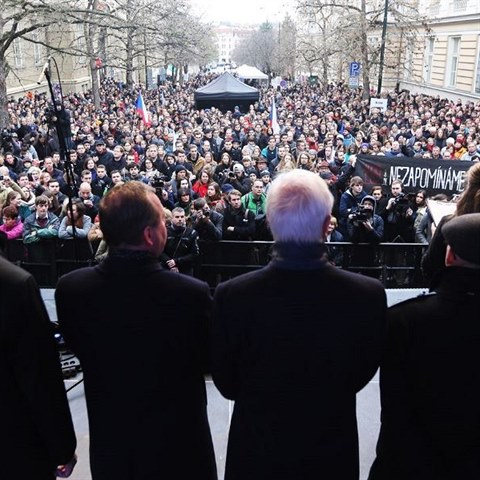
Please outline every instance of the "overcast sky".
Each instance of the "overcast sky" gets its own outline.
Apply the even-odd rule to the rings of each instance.
[[[215,22],[227,21],[233,24],[260,24],[266,21],[277,22],[283,20],[287,10],[293,18],[294,10],[295,0],[190,0],[194,12],[201,15],[204,20]]]

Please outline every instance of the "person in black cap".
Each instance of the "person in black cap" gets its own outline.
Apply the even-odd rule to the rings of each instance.
[[[349,215],[348,224],[348,237],[354,245],[351,251],[350,266],[367,267],[352,270],[374,278],[378,278],[380,272],[371,268],[377,266],[376,257],[376,250],[375,245],[382,241],[384,230],[384,223],[382,218],[375,213],[376,202],[373,196],[367,195],[362,199],[359,207]],[[359,244],[369,244],[367,245],[357,245]]]
[[[94,155],[98,157],[97,164],[102,164],[106,166],[109,173],[114,167],[110,168],[110,164],[114,161],[114,156],[112,152],[106,148],[105,141],[101,139],[96,140],[94,145],[95,147],[95,151]]]
[[[443,234],[447,244],[444,269],[436,279],[429,294],[401,303],[388,310],[387,342],[384,361],[381,366],[380,383],[382,406],[382,423],[377,448],[377,457],[371,469],[369,480],[451,480],[480,478],[480,417],[477,412],[480,393],[480,324],[478,317],[480,306],[480,212],[455,217],[443,226]]]

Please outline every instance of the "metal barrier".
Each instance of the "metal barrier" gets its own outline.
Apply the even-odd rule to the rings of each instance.
[[[386,288],[421,288],[428,287],[428,283],[423,276],[421,269],[421,259],[429,244],[408,243],[353,244],[348,242],[331,242],[326,244],[330,261],[339,268],[379,279]],[[206,281],[213,288],[220,282],[238,275],[261,268],[271,260],[273,242],[259,241],[218,241],[220,242],[201,243],[201,255],[195,273],[196,277]]]
[[[339,268],[379,279],[386,288],[422,288],[428,286],[420,268],[422,256],[429,244],[406,243],[354,244],[346,242],[332,242],[326,244],[330,261]],[[261,241],[220,241],[218,242],[200,242],[200,256],[194,270],[194,276],[209,283],[212,289],[222,281],[261,268],[269,263],[272,255],[273,242]],[[75,249],[63,240],[53,241],[46,248],[42,248],[41,255],[30,246],[24,246],[21,240],[8,241],[4,256],[32,273],[41,287],[54,288],[60,275],[68,271],[93,264],[93,254],[87,240],[78,241]]]

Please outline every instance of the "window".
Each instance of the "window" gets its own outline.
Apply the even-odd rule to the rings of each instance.
[[[432,17],[437,17],[440,13],[440,0],[431,0],[430,8],[430,12],[429,12]]]
[[[448,41],[447,67],[446,76],[446,87],[455,87],[458,64],[458,60],[460,43],[460,37],[450,37]]]
[[[21,39],[17,38],[13,41],[12,47],[13,46],[14,63],[15,67],[20,68],[24,66],[24,63],[23,48]]]
[[[453,8],[455,12],[463,12],[467,10],[467,0],[453,0]]]
[[[431,80],[433,65],[434,51],[435,37],[430,36],[426,38],[425,56],[424,65],[424,82],[429,83],[431,82]]]

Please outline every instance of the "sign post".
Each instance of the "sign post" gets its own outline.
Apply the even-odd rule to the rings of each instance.
[[[351,62],[349,65],[349,86],[352,90],[353,89],[359,88],[359,79],[361,68],[361,64],[358,62]]]

